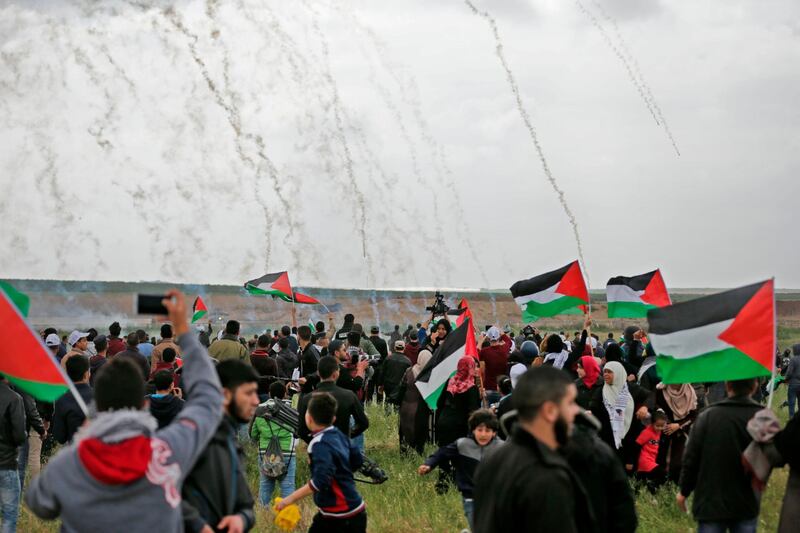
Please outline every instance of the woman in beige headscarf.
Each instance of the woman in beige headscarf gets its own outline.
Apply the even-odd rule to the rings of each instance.
[[[416,363],[406,371],[399,388],[398,395],[401,399],[399,413],[399,434],[401,451],[413,449],[422,456],[425,444],[429,439],[429,431],[431,412],[415,384],[416,379],[432,357],[431,351],[423,350],[419,352]]]
[[[690,428],[698,414],[698,401],[696,393],[691,384],[674,384],[666,385],[660,382],[656,388],[655,400],[656,406],[664,411],[667,417],[667,424],[662,437],[662,447],[666,447],[665,453],[660,450],[660,454],[665,458],[666,463],[665,467],[667,471],[669,480],[678,483],[682,464],[682,459]]]

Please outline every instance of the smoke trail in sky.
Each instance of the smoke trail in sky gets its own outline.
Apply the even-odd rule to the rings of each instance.
[[[489,24],[496,42],[496,54],[504,70],[512,92],[515,98],[518,110],[530,136],[539,158],[548,181],[556,194],[563,209],[569,220],[574,236],[580,261],[588,282],[589,276],[586,267],[580,235],[576,219],[566,200],[565,194],[556,181],[551,171],[538,138],[536,129],[523,103],[516,79],[505,57],[503,45],[496,22],[492,16],[485,11],[479,11],[470,0],[464,0],[468,7],[477,15],[485,19]]]
[[[575,0],[577,6],[585,14],[600,33],[607,44],[622,63],[640,95],[657,124],[662,126],[677,155],[681,155],[679,149],[663,114],[640,70],[637,62],[622,36],[616,22],[596,0],[591,0],[594,6],[609,25],[613,28],[618,45],[614,43],[606,29],[593,13],[588,10],[580,0]]]

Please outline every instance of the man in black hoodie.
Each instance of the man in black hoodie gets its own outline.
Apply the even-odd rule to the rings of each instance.
[[[184,483],[182,507],[186,531],[195,533],[209,531],[245,532],[255,525],[254,500],[247,484],[244,466],[245,458],[236,438],[238,425],[248,423],[253,417],[260,400],[257,393],[258,374],[251,366],[237,359],[229,359],[219,363],[216,368],[222,387],[224,398],[224,416],[217,431],[198,460]]]
[[[67,392],[54,403],[53,426],[53,435],[59,443],[64,444],[71,442],[74,435],[86,419],[86,415],[75,399],[72,393]],[[89,384],[90,368],[88,356],[76,355],[67,359],[66,368],[67,375],[73,382],[77,390],[87,407],[94,398],[93,390]]]
[[[180,396],[180,389],[175,389],[174,384],[174,373],[168,370],[161,370],[155,373],[153,381],[156,389],[155,393],[148,396],[150,412],[158,422],[158,429],[168,426],[183,408],[185,402]]]
[[[763,407],[750,398],[757,389],[757,378],[725,382],[728,398],[714,404],[703,411],[692,426],[684,454],[679,486],[680,490],[676,498],[679,508],[686,513],[686,500],[693,492],[692,515],[699,524],[699,531],[719,531],[756,532],[760,504],[742,463],[742,454],[752,439],[747,429],[747,422]]]

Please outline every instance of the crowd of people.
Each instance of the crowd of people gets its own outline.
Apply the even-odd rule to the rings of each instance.
[[[69,392],[51,404],[39,401],[6,380],[0,381],[0,481],[2,532],[15,530],[21,499],[40,519],[60,519],[64,531],[116,531],[122,523],[128,531],[244,532],[254,528],[257,504],[278,512],[308,496],[318,509],[309,531],[366,532],[367,504],[354,483],[354,472],[362,467],[370,421],[363,406],[371,401],[384,406],[377,413],[397,413],[399,453],[419,459],[419,475],[438,469],[436,489],[443,493],[453,486],[461,493],[465,518],[472,531],[636,531],[635,493],[677,487],[676,504],[685,512],[689,495],[699,532],[755,532],[765,475],[741,457],[752,455],[753,423],[765,395],[774,392],[775,383],[751,379],[716,383],[660,384],[653,350],[641,327],[627,327],[621,337],[598,338],[587,314],[581,331],[543,334],[529,325],[516,335],[509,327],[489,326],[476,337],[477,357],[463,355],[433,407],[414,384],[454,329],[446,317],[382,333],[377,325],[367,330],[348,313],[338,330],[333,322],[288,326],[245,339],[238,321],[231,320],[215,335],[210,323],[195,329],[188,324],[186,300],[173,290],[163,300],[169,314],[156,339],[139,329],[123,337],[119,322],[109,325],[107,334],[77,330],[62,338],[53,327],[41,332],[43,343],[66,372],[82,402]],[[759,457],[769,457],[770,467],[787,463],[792,467],[781,519],[780,531],[792,531],[800,495],[800,423],[794,415],[800,387],[800,348],[798,344],[785,360],[777,358],[788,389],[789,424],[760,440]],[[257,448],[259,483],[256,498],[249,491],[243,442]],[[310,480],[298,487],[298,447],[304,446],[310,461]],[[437,450],[426,458],[424,449],[432,443]]]

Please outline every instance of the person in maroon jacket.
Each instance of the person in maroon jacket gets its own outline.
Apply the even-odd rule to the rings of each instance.
[[[112,357],[118,353],[124,351],[127,347],[125,341],[120,338],[121,328],[119,322],[114,322],[109,327],[108,347],[107,356]]]
[[[498,376],[507,374],[508,370],[508,360],[509,352],[506,344],[503,342],[499,328],[493,326],[484,334],[482,334],[478,342],[479,347],[488,338],[490,345],[484,348],[479,351],[479,356],[481,371],[483,378],[483,385],[485,392],[486,401],[490,404],[499,402],[501,395],[498,389],[498,385],[497,380]]]

